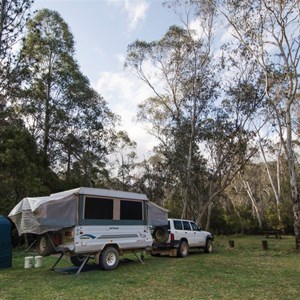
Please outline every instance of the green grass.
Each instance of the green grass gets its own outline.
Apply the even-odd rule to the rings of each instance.
[[[131,258],[122,261],[116,270],[107,272],[94,268],[79,275],[69,275],[48,271],[57,258],[44,256],[42,268],[24,269],[24,256],[37,255],[33,253],[20,254],[15,251],[12,268],[0,270],[0,299],[132,299],[286,299],[300,299],[300,254],[294,250],[294,238],[285,236],[280,240],[268,239],[269,250],[263,250],[261,244],[263,237],[259,236],[231,236],[229,237],[216,237],[214,242],[215,250],[213,254],[204,254],[202,250],[191,253],[189,257],[183,259],[170,257],[145,257],[145,264],[141,264],[133,255],[126,255],[120,259]],[[57,267],[71,266],[70,262],[63,258]],[[234,250],[229,249],[228,242],[232,238],[235,242]]]

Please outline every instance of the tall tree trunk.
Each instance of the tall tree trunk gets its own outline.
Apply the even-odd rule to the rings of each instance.
[[[295,154],[293,149],[292,132],[292,128],[291,107],[296,97],[288,96],[285,105],[285,111],[286,133],[286,141],[284,138],[284,134],[281,126],[279,133],[281,141],[284,147],[289,173],[289,178],[291,195],[293,206],[294,224],[295,244],[297,250],[300,250],[300,200],[297,183],[296,163],[295,158]],[[276,111],[276,115],[279,123],[280,119],[280,115],[277,109]],[[298,81],[296,80],[295,84],[297,85]],[[290,92],[292,94],[293,89],[291,89]],[[293,86],[292,82],[290,86]]]
[[[48,151],[50,139],[49,135],[50,133],[50,119],[51,109],[50,105],[51,97],[51,54],[50,56],[50,60],[47,77],[47,83],[46,87],[47,89],[46,93],[45,106],[45,110],[44,129],[44,140],[43,147],[44,153],[47,158],[48,154]]]
[[[300,250],[300,201],[298,189],[297,184],[297,178],[294,153],[292,146],[292,134],[291,121],[291,117],[290,113],[286,113],[287,123],[287,139],[286,143],[287,147],[287,156],[289,171],[290,180],[291,194],[293,203],[294,225],[295,241],[296,245],[296,249]]]
[[[280,172],[280,157],[282,145],[281,141],[277,156],[277,163],[276,165],[277,169],[276,171],[277,187],[276,187],[272,177],[271,174],[263,146],[261,143],[261,140],[258,129],[257,131],[259,136],[260,141],[259,142],[260,148],[264,161],[268,177],[275,197],[276,203],[276,211],[278,219],[278,221],[280,229],[284,229],[284,226],[281,215],[280,202],[281,204],[281,191]]]
[[[229,197],[230,201],[231,202],[235,212],[236,212],[237,215],[240,223],[241,229],[241,234],[244,234],[244,224],[243,224],[241,216],[233,200],[232,201],[232,197]],[[235,183],[233,183],[233,184],[235,191],[239,198],[241,198],[240,195],[240,194],[237,187]]]
[[[300,207],[299,200],[298,198],[298,202],[294,202],[293,206],[294,220],[294,227],[295,237],[296,249],[300,250]]]
[[[7,19],[7,12],[6,8],[7,4],[7,0],[3,0],[2,2],[1,0],[1,6],[0,10],[1,8],[0,21],[0,54],[3,51],[2,46],[3,30],[5,19],[6,17]]]
[[[284,232],[284,226],[281,214],[281,207],[280,209],[281,203],[281,190],[280,173],[280,159],[281,151],[279,151],[277,157],[277,174],[276,172],[277,178],[277,186],[278,198],[276,198],[277,209],[277,213],[279,224],[280,230],[281,228]]]
[[[213,203],[211,202],[210,202],[207,209],[207,221],[206,223],[205,230],[208,230],[210,226],[211,219],[211,215],[212,207]]]
[[[181,216],[181,218],[188,218],[188,203],[190,191],[191,182],[191,169],[192,159],[191,155],[192,151],[192,141],[190,141],[189,146],[189,150],[187,166],[185,183],[184,192],[183,194],[184,198],[183,208]]]
[[[258,221],[259,229],[262,229],[262,223],[261,219],[260,212],[255,199],[251,188],[248,182],[246,182],[242,177],[242,181],[245,189],[251,201],[252,207],[255,213],[255,215]]]
[[[191,130],[189,142],[188,156],[186,174],[185,192],[184,195],[184,203],[181,218],[188,218],[188,202],[190,193],[191,183],[191,171],[192,163],[193,149],[193,145],[195,138],[195,126],[196,118],[195,114],[196,110],[196,102],[194,99],[193,108],[193,109],[191,113],[191,123],[190,121],[191,126]]]
[[[68,146],[67,157],[67,166],[66,177],[68,180],[71,176],[71,154],[70,145]]]

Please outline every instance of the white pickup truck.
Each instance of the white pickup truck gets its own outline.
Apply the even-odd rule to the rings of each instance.
[[[175,256],[184,257],[188,256],[190,248],[194,248],[203,249],[205,253],[211,253],[213,249],[213,243],[212,245],[213,238],[212,234],[208,232],[203,230],[194,222],[190,220],[174,219],[168,219],[168,228],[161,227],[154,231],[153,235],[154,241],[151,254],[155,256],[162,254],[168,254],[171,256]]]

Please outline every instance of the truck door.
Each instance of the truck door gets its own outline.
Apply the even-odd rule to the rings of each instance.
[[[194,239],[194,234],[191,227],[189,222],[187,221],[182,221],[183,225],[183,229],[184,235],[188,241],[189,246],[193,247],[195,242]]]
[[[205,237],[202,230],[200,229],[196,223],[192,222],[190,222],[191,228],[192,228],[193,236],[193,246],[199,247],[205,246]]]

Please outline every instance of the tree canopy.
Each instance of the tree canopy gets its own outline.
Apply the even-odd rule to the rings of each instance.
[[[299,144],[299,99],[300,21],[298,0],[275,1],[261,0],[250,1],[214,0],[165,1],[165,6],[178,15],[182,25],[171,25],[161,38],[153,41],[135,40],[128,47],[124,69],[133,73],[152,90],[152,96],[139,102],[137,115],[138,123],[157,139],[158,143],[153,149],[151,156],[140,162],[136,152],[137,141],[133,141],[125,130],[117,130],[120,119],[109,107],[109,102],[91,87],[89,80],[80,70],[80,63],[75,58],[75,44],[71,29],[58,12],[47,9],[40,10],[31,15],[31,0],[2,0],[0,4],[0,196],[0,214],[7,214],[18,201],[27,196],[38,196],[81,186],[87,186],[118,189],[145,193],[149,199],[169,209],[169,216],[193,219],[216,233],[259,232],[264,228],[279,228],[296,236],[296,246],[300,249]],[[217,37],[223,29],[231,33],[231,38],[223,45]]]

